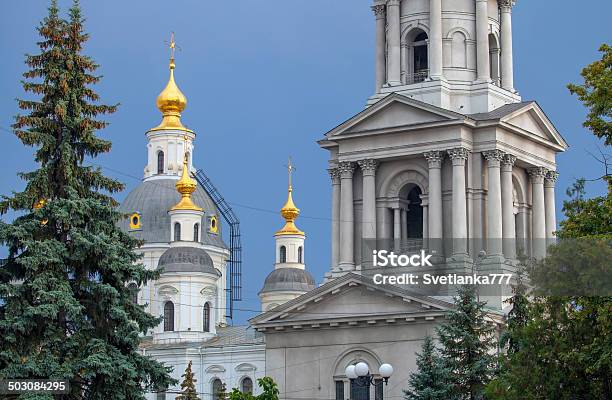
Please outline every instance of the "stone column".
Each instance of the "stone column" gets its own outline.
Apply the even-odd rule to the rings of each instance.
[[[385,5],[382,4],[371,6],[376,18],[376,93],[380,92],[380,90],[385,83],[386,73],[386,20]]]
[[[355,266],[354,261],[354,209],[353,186],[353,178],[354,164],[351,162],[340,162],[339,167],[341,184],[340,231],[340,253],[339,270],[344,271],[349,271],[354,270]]]
[[[487,204],[487,230],[488,256],[500,256],[502,253],[501,242],[503,234],[502,227],[502,207],[501,184],[500,168],[504,153],[499,150],[483,151],[483,155],[486,159],[488,163],[488,181]]]
[[[529,170],[532,183],[532,223],[533,257],[540,258],[545,255],[546,249],[545,243],[546,233],[545,207],[544,190],[544,181],[547,171],[544,167],[536,167]]]
[[[398,246],[402,238],[401,235],[401,210],[399,207],[395,207],[397,208],[394,208],[394,237],[395,245]]]
[[[512,7],[516,0],[499,0],[501,20],[501,59],[501,80],[503,88],[510,91],[514,91],[513,74],[513,50],[512,27]]]
[[[407,226],[407,210],[402,208],[400,212],[401,212],[401,238],[405,239],[406,241],[408,237]]]
[[[516,235],[513,199],[513,189],[512,172],[516,157],[507,153],[502,160],[501,165],[501,172],[502,222],[503,244],[503,252],[506,259],[514,259],[516,256]]]
[[[423,153],[428,162],[429,195],[428,220],[429,226],[428,230],[429,236],[429,248],[439,256],[442,256],[443,219],[442,208],[442,194],[441,167],[444,154],[440,151],[432,151]]]
[[[468,158],[469,152],[466,148],[459,147],[447,151],[452,161],[452,225],[453,247],[453,257],[462,256],[467,256],[467,221],[466,190],[465,163]]]
[[[328,170],[332,181],[332,224],[331,235],[332,241],[331,256],[332,254],[331,263],[332,270],[334,270],[338,267],[339,261],[340,231],[340,203],[341,199],[340,180],[340,174],[338,168],[333,168]]]
[[[545,215],[546,237],[550,239],[554,238],[554,233],[556,230],[556,217],[555,194],[555,185],[559,174],[555,171],[548,171],[545,177],[544,185]]]
[[[488,7],[487,0],[476,0],[476,28],[477,50],[477,80],[483,82],[488,82],[490,79],[489,52],[489,48],[488,35],[489,31],[488,14]]]
[[[442,25],[442,0],[430,0],[430,6],[429,23],[430,27],[429,42],[429,52],[430,50],[429,61],[430,71],[429,76],[433,79],[438,79],[442,78],[443,74]]]
[[[376,204],[375,181],[375,176],[377,165],[377,160],[368,159],[359,161],[358,163],[362,171],[363,179],[363,191],[362,222],[362,237],[364,240],[369,239],[371,240],[376,239]]]
[[[428,249],[429,247],[429,240],[428,242],[429,234],[429,223],[428,219],[429,213],[429,205],[428,200],[422,202],[423,212],[423,248]]]
[[[401,73],[400,69],[401,63],[400,56],[401,58],[400,19],[400,0],[388,0],[387,5],[387,19],[388,31],[387,29],[388,50],[387,79],[390,86],[400,85],[401,81]]]

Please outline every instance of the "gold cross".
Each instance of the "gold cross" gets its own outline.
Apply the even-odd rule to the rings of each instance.
[[[171,32],[171,37],[169,42],[164,42],[169,46],[171,54],[171,59],[174,59],[175,51],[175,49],[181,50],[181,48],[180,47],[176,45],[174,38],[174,32]]]
[[[292,174],[296,169],[292,164],[291,156],[290,158],[289,156],[287,168],[288,172],[289,187],[291,188],[292,186]]]

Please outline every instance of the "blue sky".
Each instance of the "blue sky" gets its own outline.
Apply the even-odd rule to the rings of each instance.
[[[96,89],[107,103],[122,103],[118,112],[107,119],[111,124],[101,135],[113,141],[113,151],[97,161],[108,168],[106,173],[123,181],[128,189],[117,196],[120,200],[139,183],[145,163],[145,131],[159,123],[160,117],[154,100],[167,81],[168,51],[164,43],[174,30],[178,46],[176,80],[190,101],[182,121],[198,133],[194,163],[206,171],[241,218],[244,249],[244,301],[238,304],[239,309],[258,310],[257,292],[273,266],[273,233],[283,225],[278,212],[286,197],[286,158],[292,154],[296,168],[294,200],[303,211],[297,225],[307,233],[306,260],[308,268],[319,282],[329,267],[330,183],[326,169],[327,153],[315,143],[327,131],[362,109],[374,86],[374,20],[368,0],[243,0],[225,1],[179,0],[171,2],[154,0],[106,1],[82,0],[87,30],[92,35],[85,51],[101,65],[102,82]],[[611,39],[612,1],[592,0],[577,5],[560,5],[558,0],[519,1],[514,10],[515,85],[525,100],[537,100],[572,147],[559,157],[558,211],[563,200],[565,188],[576,178],[601,176],[602,168],[587,152],[596,153],[598,142],[582,126],[586,111],[564,86],[569,82],[578,82],[581,68],[599,57],[598,45]],[[24,53],[37,52],[35,27],[46,12],[47,0],[7,1],[0,16],[0,45],[2,49],[0,81],[1,195],[23,187],[15,173],[34,169],[30,149],[25,148],[8,130],[17,111],[15,98],[24,96],[19,81],[24,70]],[[592,195],[605,192],[601,182],[587,186]],[[256,314],[252,311],[238,311],[238,323]],[[65,11],[70,1],[59,0]]]

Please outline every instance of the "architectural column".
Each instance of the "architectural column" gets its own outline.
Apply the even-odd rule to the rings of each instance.
[[[338,167],[340,174],[341,197],[340,216],[340,252],[339,271],[349,271],[354,270],[355,266],[354,259],[354,209],[353,186],[353,178],[354,164],[351,162],[341,162]]]
[[[502,227],[502,207],[501,184],[501,176],[500,172],[501,162],[504,156],[503,152],[499,150],[483,151],[483,155],[486,159],[488,163],[488,181],[487,204],[487,239],[488,247],[487,252],[489,256],[499,256],[503,253],[501,243],[503,234]]]
[[[407,210],[402,208],[400,212],[401,212],[401,236],[405,241],[408,237],[407,226]]]
[[[401,55],[400,9],[400,0],[388,0],[387,5],[387,31],[388,49],[387,78],[389,86],[395,86],[401,84],[401,69],[400,71],[401,61],[400,59]]]
[[[340,231],[340,206],[341,202],[340,175],[338,168],[332,168],[328,170],[332,181],[332,223],[331,236],[332,240],[331,255],[331,265],[333,271],[338,267],[339,261]]]
[[[423,153],[428,162],[429,197],[428,218],[429,247],[433,252],[437,252],[437,255],[442,256],[443,219],[442,208],[442,191],[441,170],[442,162],[444,155],[441,151],[432,151]]]
[[[370,159],[360,161],[358,163],[362,171],[363,179],[363,193],[362,197],[363,201],[362,210],[362,237],[364,240],[369,239],[371,240],[376,239],[376,203],[375,180],[375,175],[378,161]]]
[[[386,75],[386,19],[385,4],[380,4],[372,6],[372,7],[376,20],[376,92],[377,94],[385,83]]]
[[[449,157],[451,158],[453,167],[452,171],[452,225],[453,247],[453,257],[467,255],[467,218],[466,195],[466,187],[465,164],[469,154],[468,149],[460,147],[448,150]]]
[[[516,235],[513,198],[514,197],[513,188],[512,172],[516,157],[507,153],[502,160],[501,167],[501,172],[502,222],[503,244],[503,250],[504,256],[508,259],[514,259],[516,256]]]
[[[395,246],[399,246],[399,244],[402,238],[401,235],[401,208],[397,207],[393,209],[394,211],[394,236]]]
[[[423,210],[423,248],[425,249],[429,249],[429,240],[428,242],[429,234],[429,224],[428,220],[429,214],[429,204],[427,199],[427,201],[423,200],[421,206],[422,204]]]
[[[555,171],[548,171],[545,177],[544,186],[545,214],[546,237],[550,239],[554,237],[554,233],[556,230],[556,217],[555,194],[555,185],[559,174]]]
[[[546,233],[545,207],[544,190],[544,181],[547,171],[544,167],[536,167],[529,170],[529,174],[532,182],[532,230],[533,252],[533,257],[540,258],[545,255],[546,249],[545,243]]]
[[[489,32],[488,13],[488,5],[487,0],[476,0],[476,24],[477,58],[477,80],[483,82],[487,82],[490,80],[489,47],[488,36]]]
[[[429,49],[430,53],[429,57],[430,65],[430,72],[429,76],[433,79],[438,79],[442,78],[443,74],[442,25],[442,0],[430,0],[429,4],[430,6],[429,23],[430,27],[429,42]]]
[[[512,8],[516,0],[499,0],[501,20],[501,59],[501,81],[503,88],[510,91],[514,91],[513,74],[513,61],[512,16]]]

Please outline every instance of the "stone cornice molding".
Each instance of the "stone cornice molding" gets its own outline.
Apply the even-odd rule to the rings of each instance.
[[[366,160],[362,160],[358,161],[358,164],[362,171],[364,175],[375,175],[376,170],[378,166],[378,161],[373,159],[364,159]]]
[[[500,150],[491,150],[489,151],[485,151],[482,153],[486,160],[487,160],[489,168],[500,167],[503,159],[505,155],[505,153]]]
[[[542,184],[543,183],[548,171],[546,168],[542,167],[536,167],[528,169],[528,172],[533,182],[534,183],[538,184]]]
[[[444,158],[444,153],[441,151],[430,151],[423,154],[426,159],[428,163],[429,168],[432,169],[437,168],[437,169],[441,168],[442,162]]]
[[[460,148],[455,148],[447,150],[447,152],[452,161],[453,166],[458,166],[465,165],[465,161],[468,159],[469,154],[469,150],[463,147],[458,147]]]
[[[371,8],[375,15],[377,19],[384,18],[385,16],[386,6],[383,4],[378,4],[371,7]]]
[[[340,184],[340,173],[339,168],[335,167],[337,168],[332,168],[328,169],[329,174],[332,181],[332,184]]]
[[[355,166],[353,162],[343,162],[339,163],[338,168],[340,174],[340,178],[343,179],[352,179]]]

